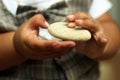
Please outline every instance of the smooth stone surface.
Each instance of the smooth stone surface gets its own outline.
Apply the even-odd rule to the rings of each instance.
[[[67,23],[65,22],[54,22],[56,23],[52,23],[48,28],[48,32],[53,36],[57,38],[59,38],[65,40],[79,41],[87,41],[91,39],[91,34],[88,30],[80,28],[76,27],[78,28],[71,28],[67,27]]]

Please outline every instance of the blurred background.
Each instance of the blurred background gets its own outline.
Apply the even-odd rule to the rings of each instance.
[[[120,4],[120,0],[109,0],[111,1],[113,5],[110,11],[110,12],[119,25],[120,27],[120,9],[119,8]]]
[[[120,50],[112,59],[103,61],[100,62],[100,71],[101,73],[100,80],[120,80]],[[120,0],[109,0],[111,1],[113,5],[110,11],[111,14],[117,23],[118,23],[118,24],[120,28],[120,11],[119,7],[120,3]]]

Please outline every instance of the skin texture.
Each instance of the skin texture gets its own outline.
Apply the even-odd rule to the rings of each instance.
[[[104,14],[104,15],[97,19],[96,20],[92,18],[89,14],[83,13],[76,13],[69,15],[66,17],[69,23],[68,26],[70,27],[74,27],[75,25],[80,26],[82,26],[82,28],[85,28],[89,30],[92,34],[92,39],[86,42],[77,42],[76,50],[81,53],[85,54],[87,56],[92,59],[99,60],[111,58],[114,54],[115,55],[120,47],[120,30],[118,26],[112,18],[108,13]]]

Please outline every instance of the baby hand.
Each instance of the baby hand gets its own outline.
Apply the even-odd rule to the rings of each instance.
[[[75,43],[71,41],[62,41],[62,42],[54,40],[45,40],[38,36],[39,30],[40,27],[44,28],[48,28],[48,26],[49,26],[47,22],[41,14],[36,15],[34,16],[22,25],[21,26],[15,33],[14,38],[14,45],[17,52],[24,57],[26,57],[32,59],[38,60],[41,59],[52,58],[61,56],[68,53],[68,52],[72,50],[72,49],[75,45]]]

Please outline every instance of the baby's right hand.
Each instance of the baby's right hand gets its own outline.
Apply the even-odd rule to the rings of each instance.
[[[21,26],[15,33],[13,41],[14,43],[15,48],[17,52],[18,53],[24,57],[26,58],[38,60],[43,59],[50,58],[59,57],[67,53],[72,50],[72,49],[75,45],[75,43],[71,41],[63,41],[61,42],[53,40],[45,40],[38,36],[39,31],[39,27],[46,28],[48,27],[48,25],[46,21],[42,15],[39,14],[34,16],[22,25]]]

